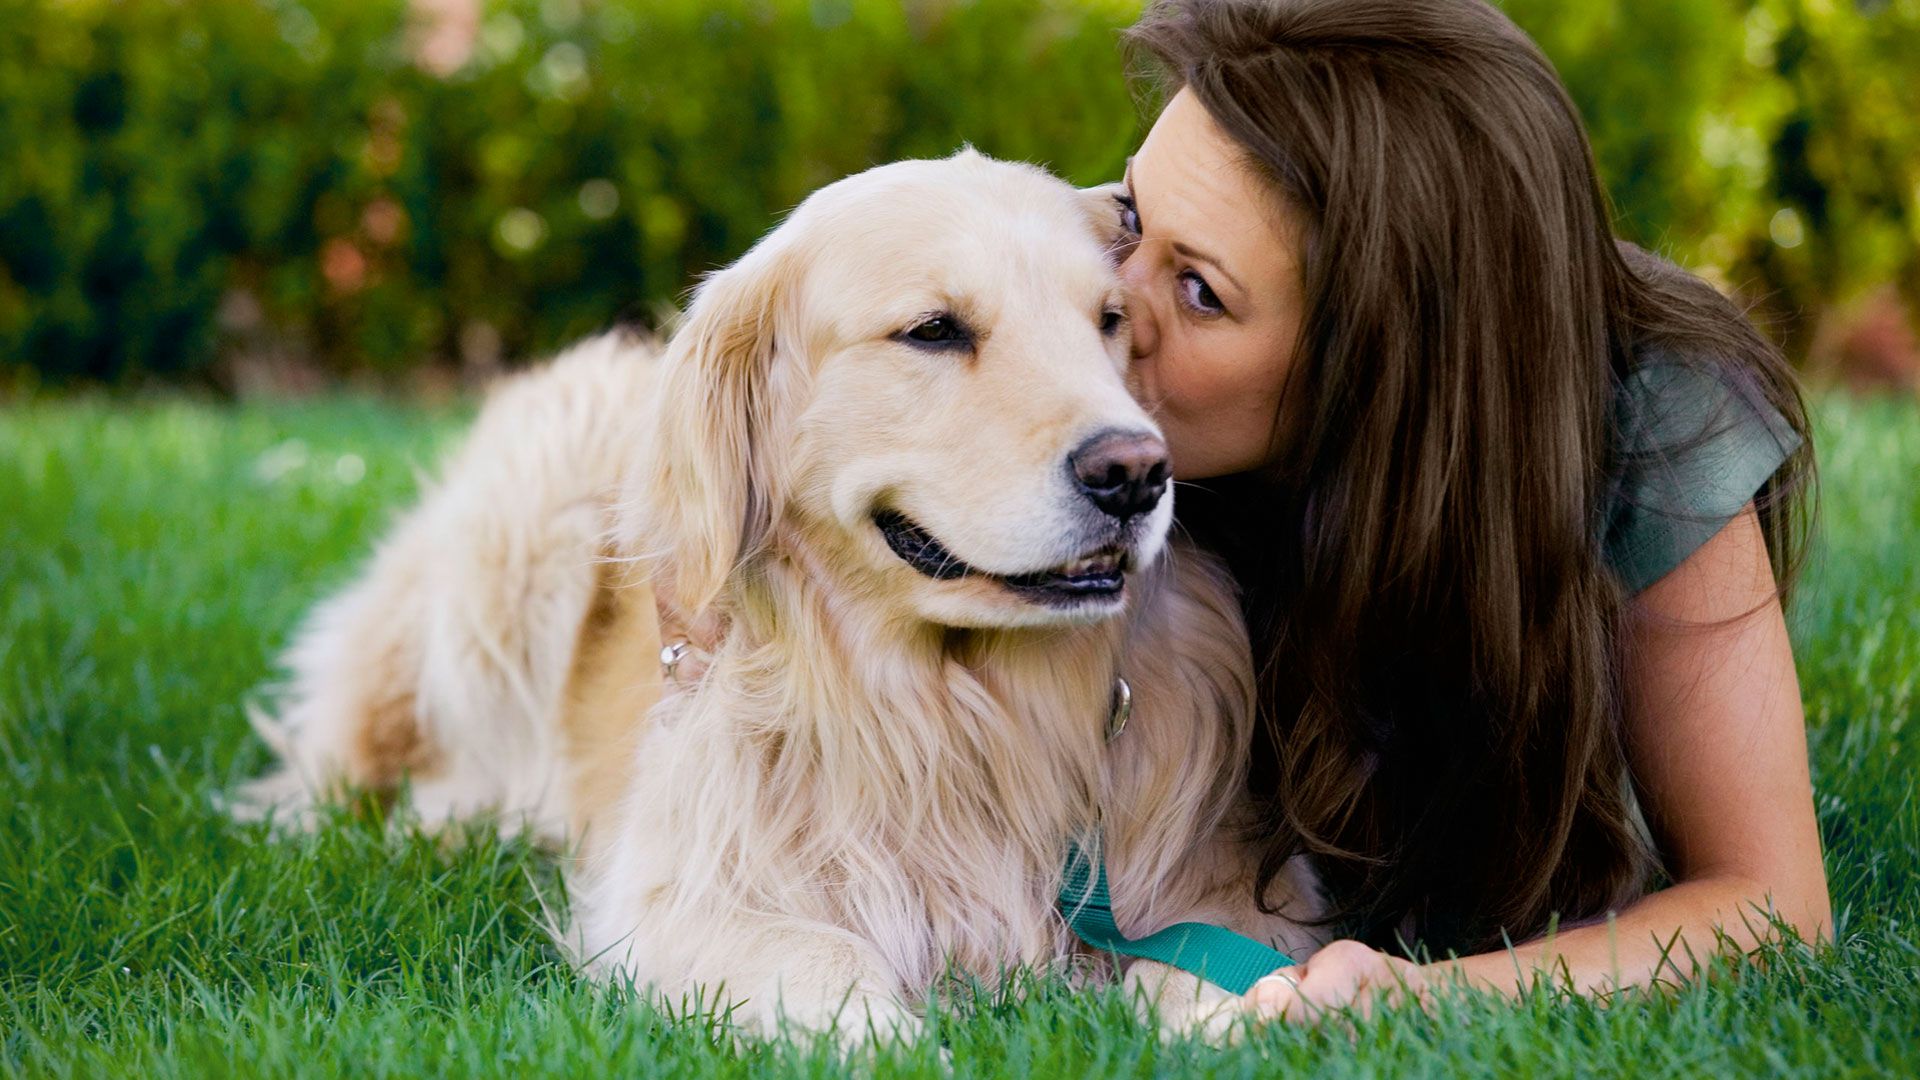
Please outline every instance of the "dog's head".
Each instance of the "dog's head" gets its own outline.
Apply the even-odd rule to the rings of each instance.
[[[1168,461],[1158,429],[1127,390],[1128,339],[1121,289],[1109,258],[1110,206],[1037,169],[963,152],[950,159],[884,165],[819,190],[737,263],[705,280],[664,359],[659,435],[636,497],[634,546],[668,558],[680,604],[702,608],[774,541],[801,545],[861,591],[932,622],[955,626],[1009,627],[1102,617],[1122,609],[1130,571],[1151,562],[1164,543],[1172,512]]]

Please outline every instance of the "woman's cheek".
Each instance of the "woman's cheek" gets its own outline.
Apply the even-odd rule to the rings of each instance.
[[[1231,458],[1233,447],[1223,444],[1238,441],[1226,428],[1235,405],[1222,382],[1223,372],[1203,355],[1190,355],[1163,348],[1155,358],[1152,383],[1157,394],[1155,410],[1168,440],[1177,475],[1193,479],[1216,472],[1223,452]]]
[[[1220,364],[1218,357],[1208,355],[1204,350],[1189,348],[1189,341],[1181,340],[1177,350],[1163,349],[1158,358],[1157,384],[1171,411],[1190,417],[1205,419],[1229,405],[1237,390],[1231,367]]]

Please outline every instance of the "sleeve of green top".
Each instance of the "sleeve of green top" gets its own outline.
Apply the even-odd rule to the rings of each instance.
[[[1618,461],[1604,521],[1605,557],[1630,593],[1635,595],[1666,575],[1723,528],[1800,445],[1800,437],[1771,405],[1730,385],[1725,376],[1706,365],[1656,358],[1633,370],[1621,384],[1615,404]]]

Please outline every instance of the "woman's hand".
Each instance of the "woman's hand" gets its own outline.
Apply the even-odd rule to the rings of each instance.
[[[1243,998],[1247,1013],[1261,1021],[1275,1018],[1299,1024],[1314,1024],[1330,1012],[1352,1007],[1364,1015],[1380,1002],[1391,1003],[1422,998],[1428,990],[1420,965],[1379,951],[1354,940],[1338,940],[1327,945],[1301,964],[1264,977]]]

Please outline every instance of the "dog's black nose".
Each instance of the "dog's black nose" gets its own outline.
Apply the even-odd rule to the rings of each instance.
[[[1150,511],[1158,504],[1166,489],[1170,469],[1167,448],[1161,439],[1151,434],[1114,431],[1094,436],[1069,455],[1069,464],[1080,490],[1106,514],[1123,521]]]

